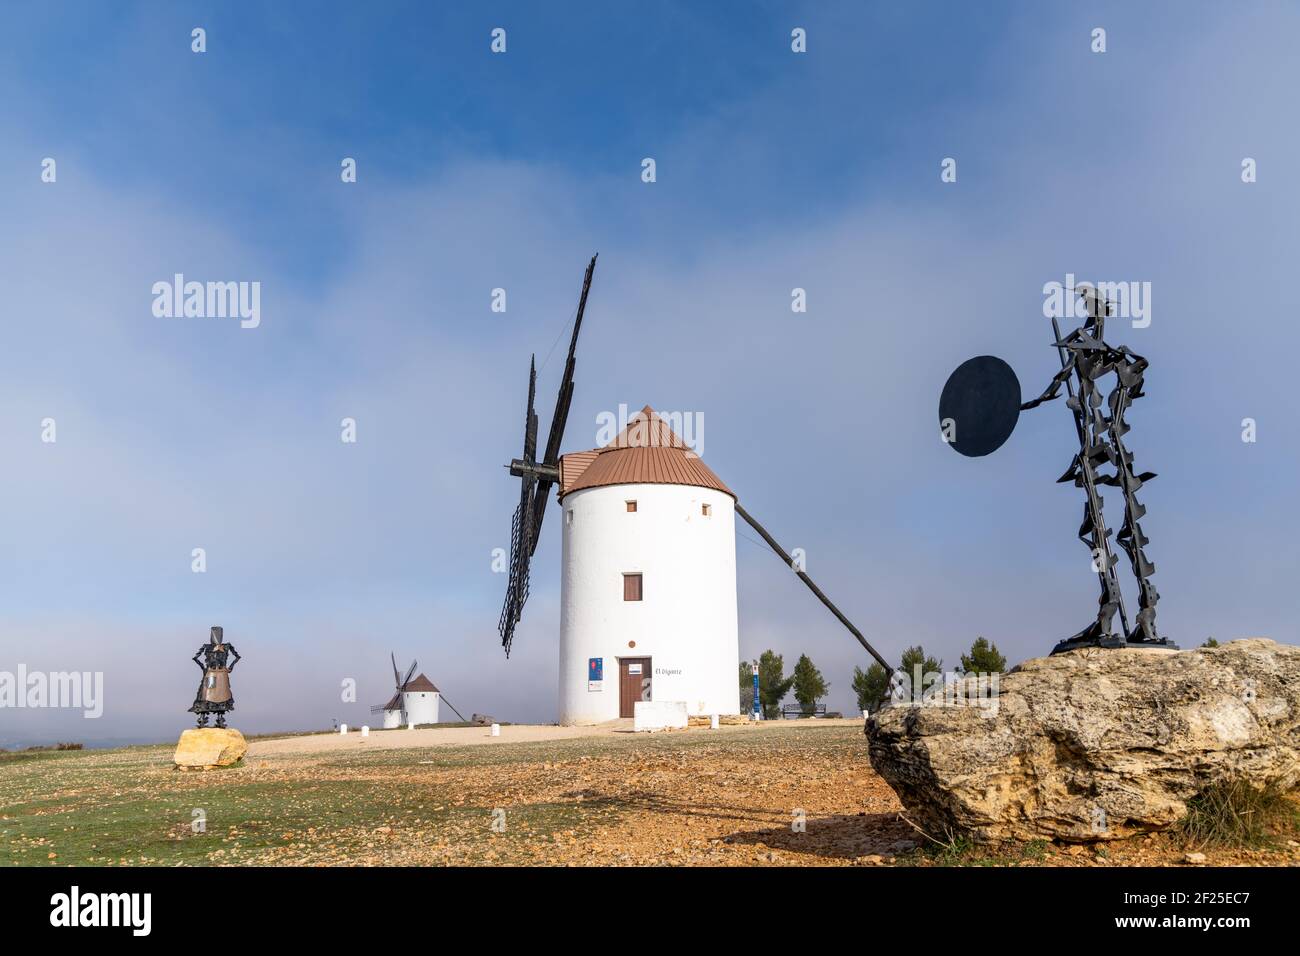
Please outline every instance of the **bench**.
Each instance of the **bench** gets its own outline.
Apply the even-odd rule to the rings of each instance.
[[[783,707],[781,713],[783,719],[810,717],[826,717],[826,704],[816,704],[809,710],[805,710],[803,706],[797,703]]]

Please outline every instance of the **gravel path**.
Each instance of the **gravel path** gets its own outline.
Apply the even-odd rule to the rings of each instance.
[[[512,744],[614,736],[652,736],[634,734],[631,719],[591,726],[525,725],[502,725],[500,737],[492,737],[488,727],[455,727],[378,730],[372,728],[368,737],[362,737],[359,729],[351,728],[347,734],[318,734],[259,739],[249,742],[249,757],[256,758],[272,755],[338,752],[361,752],[372,750]],[[715,731],[708,728],[691,728],[685,731],[662,732],[653,736],[681,734],[727,734],[745,731],[744,725],[722,725]],[[861,719],[809,721],[808,726],[861,726]],[[791,727],[793,722],[768,722],[757,725],[758,730]]]

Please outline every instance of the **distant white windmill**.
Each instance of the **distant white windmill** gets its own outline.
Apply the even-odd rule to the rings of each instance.
[[[404,678],[400,677],[394,655],[391,655],[396,692],[386,704],[372,707],[371,713],[382,713],[384,718],[383,725],[384,729],[392,729],[414,724],[435,724],[439,722],[440,690],[422,673],[413,678],[418,662],[413,660]]]

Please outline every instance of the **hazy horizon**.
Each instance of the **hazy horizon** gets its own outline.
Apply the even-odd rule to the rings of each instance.
[[[420,668],[461,709],[521,723],[556,720],[560,509],[552,505],[532,567],[532,593],[508,661],[495,633],[506,578],[492,569],[492,549],[507,547],[518,483],[502,467],[520,453],[529,354],[538,355],[541,431],[548,430],[567,332],[588,257],[600,254],[577,360],[576,393],[562,450],[593,447],[602,417],[624,405],[703,415],[705,461],[785,547],[805,549],[809,574],[888,658],[917,643],[951,667],[981,634],[1014,662],[1045,654],[1095,616],[1097,583],[1077,532],[1083,496],[1057,481],[1078,444],[1062,401],[1025,412],[1008,444],[987,459],[962,459],[940,442],[935,411],[948,372],[974,354],[1005,357],[1031,398],[1057,370],[1043,287],[1066,278],[1151,283],[1149,326],[1116,321],[1106,337],[1147,357],[1146,393],[1128,415],[1137,467],[1160,475],[1142,491],[1162,632],[1185,647],[1253,635],[1299,643],[1292,585],[1300,569],[1295,488],[1300,445],[1292,383],[1300,333],[1289,315],[1300,218],[1293,98],[1300,10],[1286,4],[1099,4],[1083,9],[1018,5],[664,4],[637,18],[600,4],[453,6],[324,4],[312,16],[284,7],[69,3],[0,12],[0,78],[12,93],[0,123],[0,276],[7,306],[0,353],[0,670],[103,672],[103,717],[56,709],[0,709],[0,747],[63,741],[167,740],[186,727],[199,674],[190,658],[216,624],[239,649],[231,725],[249,733],[362,724],[392,694],[390,652]],[[741,656],[809,654],[831,684],[828,709],[853,713],[852,669],[871,660],[785,566],[741,524],[737,542]],[[156,315],[154,285],[180,274],[197,282],[259,282],[259,321]],[[490,52],[492,28],[508,30],[507,53]],[[791,52],[793,28],[807,30],[807,53]],[[807,312],[791,312],[793,289],[806,289]],[[940,180],[944,159],[957,159],[957,182]],[[196,26],[206,28],[206,53],[190,50]],[[1091,51],[1095,27],[1106,28],[1107,52]],[[507,311],[491,311],[495,288],[507,289]],[[643,158],[655,159],[656,182],[642,182]],[[1242,182],[1244,159],[1257,162],[1258,181]]]

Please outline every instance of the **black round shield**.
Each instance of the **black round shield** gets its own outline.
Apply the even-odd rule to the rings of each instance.
[[[1018,420],[1021,402],[1020,384],[1013,370],[1005,361],[993,356],[979,356],[963,363],[950,375],[942,391],[939,404],[941,434],[950,446],[963,455],[970,457],[985,456],[998,449],[1011,434]]]

